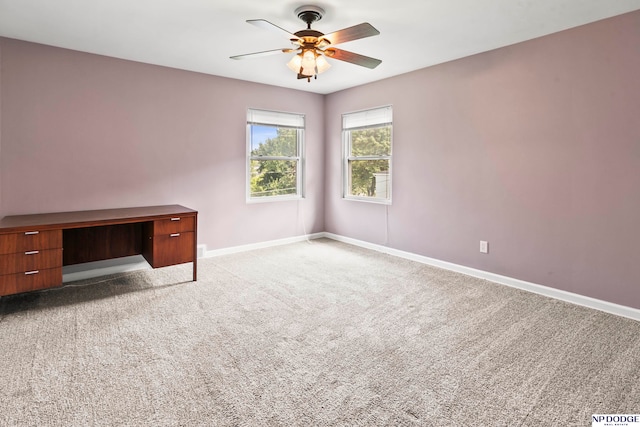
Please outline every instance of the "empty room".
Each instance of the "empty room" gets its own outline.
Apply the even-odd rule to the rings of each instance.
[[[640,0],[363,1],[296,2],[280,0],[88,1],[0,0],[0,402],[0,426],[640,426]]]

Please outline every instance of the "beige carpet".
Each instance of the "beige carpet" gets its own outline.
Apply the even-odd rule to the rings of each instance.
[[[50,291],[0,299],[0,426],[417,426],[588,426],[594,413],[640,413],[640,323],[330,240],[319,240],[203,260],[199,264],[199,282],[189,282],[190,265],[109,277]]]

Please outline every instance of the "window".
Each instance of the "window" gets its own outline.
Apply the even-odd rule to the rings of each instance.
[[[355,199],[390,204],[392,183],[391,168],[392,142],[392,106],[387,106],[370,110],[343,114],[342,119],[342,125],[344,152],[343,179],[343,197],[347,199]]]
[[[260,201],[299,198],[303,197],[302,184],[302,158],[305,115],[249,109],[247,116],[247,176],[247,197],[249,201]]]

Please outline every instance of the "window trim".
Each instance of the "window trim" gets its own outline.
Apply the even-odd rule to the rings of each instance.
[[[301,113],[285,112],[251,108],[247,108],[246,135],[246,159],[245,163],[246,169],[246,192],[245,196],[247,204],[297,200],[304,199],[304,172],[305,167],[304,148],[304,137],[306,125],[306,116]],[[271,160],[296,161],[296,193],[287,195],[262,196],[256,197],[251,195],[251,185],[252,171],[251,164],[252,160],[266,161]],[[251,151],[251,125],[258,125],[292,129],[297,129],[297,156],[252,156]],[[277,116],[279,115],[292,117],[297,116],[301,121],[301,127],[287,124],[280,124],[276,123],[277,119],[269,121],[251,120],[252,112],[261,113],[272,116]]]
[[[342,114],[342,155],[343,159],[342,164],[342,200],[388,205],[392,205],[393,169],[393,114],[392,105],[385,105],[383,106],[350,112]],[[383,198],[352,195],[350,190],[352,179],[349,169],[350,162],[359,160],[363,161],[372,160],[388,160],[389,164],[389,171],[388,173],[390,181],[388,193],[388,198]],[[351,140],[350,135],[351,131],[377,128],[390,126],[391,130],[390,139],[390,154],[382,156],[351,156]],[[391,121],[384,120],[377,123],[368,123],[361,126],[345,127],[345,117],[350,115],[363,114],[389,108],[389,115]]]

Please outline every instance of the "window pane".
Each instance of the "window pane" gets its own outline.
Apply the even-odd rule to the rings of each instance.
[[[297,161],[293,160],[251,160],[251,197],[259,197],[285,195],[297,195]]]
[[[390,161],[387,159],[379,160],[352,160],[348,161],[349,175],[351,177],[350,186],[351,196],[382,198],[386,199],[389,197],[391,185],[389,171],[389,165]]]
[[[285,128],[281,128],[276,126],[254,125],[250,125],[251,139],[251,156],[282,156],[293,157],[297,156],[297,129]]]
[[[351,156],[387,156],[391,155],[391,126],[370,128],[350,131],[351,143]]]

